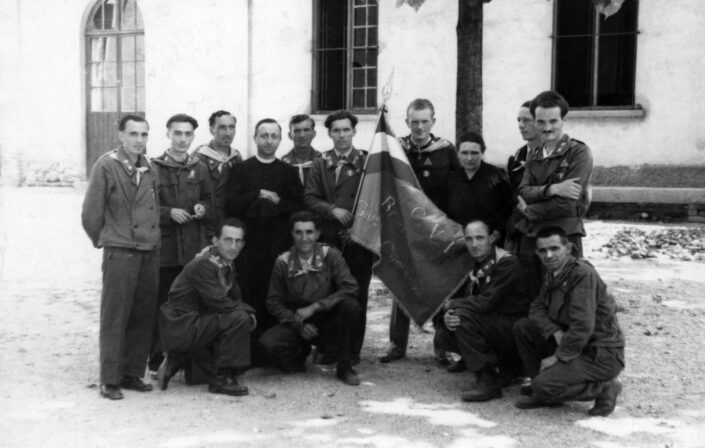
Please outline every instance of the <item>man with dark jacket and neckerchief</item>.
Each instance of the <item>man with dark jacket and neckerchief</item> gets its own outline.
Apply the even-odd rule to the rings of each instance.
[[[294,145],[290,152],[283,156],[281,160],[291,165],[297,169],[301,183],[305,186],[308,177],[314,161],[321,153],[313,148],[310,144],[316,135],[314,120],[309,115],[303,114],[299,114],[291,117],[289,124],[289,131],[288,136],[293,141]]]
[[[360,337],[360,315],[362,311],[357,300],[357,285],[339,249],[317,242],[320,235],[318,216],[309,210],[292,214],[290,221],[294,247],[278,257],[272,275],[266,307],[279,323],[265,332],[259,340],[263,352],[270,361],[286,372],[305,371],[305,360],[311,349],[311,344],[332,343],[338,348],[336,374],[344,383],[356,386],[360,384],[357,374],[352,368],[355,344]]]
[[[357,299],[361,309],[360,318],[360,333],[354,345],[353,363],[358,361],[364,338],[369,284],[372,274],[373,254],[362,246],[351,240],[349,231],[353,221],[352,212],[365,164],[367,153],[354,148],[353,144],[358,118],[348,110],[339,110],[329,115],[324,122],[333,143],[333,149],[327,151],[315,159],[306,185],[305,196],[306,206],[321,217],[321,241],[331,245],[339,249],[358,285]],[[335,352],[336,347],[324,347],[323,353],[327,354]]]
[[[226,214],[243,220],[248,229],[248,243],[236,264],[239,273],[245,301],[255,308],[257,312],[258,326],[255,338],[277,321],[267,312],[265,303],[272,269],[277,256],[289,248],[291,239],[287,225],[289,216],[294,212],[303,209],[303,188],[295,168],[274,156],[281,141],[281,126],[274,120],[266,117],[255,125],[254,140],[257,147],[256,155],[242,163],[236,165],[231,173],[227,189]]]
[[[206,234],[206,225],[210,222],[213,212],[211,189],[208,170],[197,158],[188,154],[198,123],[193,117],[183,114],[176,114],[167,121],[167,135],[171,143],[169,148],[160,156],[151,160],[159,173],[160,224],[162,240],[160,255],[159,288],[157,309],[166,301],[171,285],[184,266],[188,262],[207,245]],[[148,365],[149,371],[156,372],[163,359],[159,342],[158,313],[155,320],[150,358]]]
[[[513,375],[519,371],[521,365],[515,346],[512,329],[517,320],[527,315],[530,300],[527,291],[525,274],[518,258],[495,245],[498,234],[489,224],[481,220],[473,220],[464,227],[465,244],[475,263],[464,292],[461,296],[450,300],[446,303],[442,322],[438,326],[433,344],[443,349],[461,354],[468,370],[476,374],[476,381],[460,393],[463,401],[485,401],[502,396],[499,368],[505,373]]]
[[[545,271],[535,252],[536,244],[536,231],[542,227],[557,226],[564,230],[578,257],[582,257],[582,238],[585,234],[583,219],[590,205],[590,185],[593,163],[591,151],[585,143],[571,138],[563,132],[564,119],[569,109],[567,101],[555,91],[545,91],[532,100],[530,109],[538,130],[541,134],[542,145],[528,154],[523,177],[520,184],[517,208],[523,215],[515,227],[522,233],[518,255],[527,270],[530,292],[534,298],[539,292]]]
[[[245,228],[241,221],[235,218],[228,218],[220,223],[212,240],[213,244],[186,265],[173,284],[166,303],[161,307],[160,320],[162,342],[167,355],[158,372],[159,388],[165,391],[171,378],[183,367],[187,367],[190,362],[204,375],[209,385],[209,392],[237,396],[248,394],[248,389],[242,382],[242,375],[250,363],[250,333],[257,325],[253,308],[244,303],[236,279],[237,275],[233,263],[245,244]]]
[[[443,138],[433,135],[431,131],[436,122],[434,105],[427,99],[417,98],[408,105],[406,123],[410,130],[410,135],[398,139],[404,151],[424,193],[438,208],[447,213],[448,209],[448,180],[451,173],[460,168],[455,149],[451,142]],[[408,343],[410,320],[396,303],[392,306],[389,331],[390,344],[386,354],[379,358],[381,362],[386,363],[405,357]],[[445,362],[445,355],[437,354],[440,362]]]
[[[212,211],[213,219],[207,225],[207,238],[211,238],[214,234],[216,225],[226,216],[224,212],[228,179],[233,166],[244,161],[239,151],[231,146],[236,134],[237,118],[229,112],[224,110],[218,110],[209,116],[209,129],[213,138],[208,144],[197,147],[193,155],[199,159],[208,169],[212,191]]]
[[[625,365],[624,351],[625,339],[616,315],[616,303],[603,281],[590,263],[573,255],[572,246],[565,232],[559,227],[541,229],[536,236],[536,251],[547,271],[540,294],[532,303],[528,317],[517,322],[514,327],[515,340],[527,375],[532,378],[530,389],[521,390],[525,395],[515,405],[523,410],[547,406],[557,406],[566,401],[595,401],[588,414],[596,416],[606,416],[613,412],[622,387],[617,377]]]

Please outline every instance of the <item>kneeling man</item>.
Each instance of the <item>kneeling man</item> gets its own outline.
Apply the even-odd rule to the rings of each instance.
[[[242,384],[241,376],[250,363],[250,333],[256,325],[253,308],[243,302],[237,282],[233,262],[243,248],[245,232],[244,224],[236,218],[228,218],[220,223],[212,240],[213,245],[186,265],[174,282],[168,294],[168,301],[161,307],[160,326],[163,346],[168,355],[159,370],[159,385],[162,390],[166,389],[169,381],[184,365],[186,356],[190,354],[195,366],[210,374],[209,392],[238,396],[248,394],[248,389]]]
[[[614,411],[617,396],[621,391],[622,385],[616,378],[624,367],[624,353],[625,339],[617,319],[615,299],[608,293],[605,284],[590,263],[571,255],[572,247],[564,230],[555,227],[541,230],[536,235],[536,253],[546,268],[547,274],[539,295],[531,305],[529,317],[518,321],[514,327],[515,340],[527,374],[532,378],[530,396],[522,397],[515,405],[523,409],[560,405],[564,401],[595,401],[594,406],[587,412],[591,415],[607,416]]]
[[[463,296],[448,301],[442,323],[435,334],[435,345],[445,350],[460,353],[468,370],[477,374],[477,381],[470,387],[460,393],[463,401],[485,401],[502,396],[498,368],[513,373],[519,361],[512,333],[513,325],[518,319],[527,315],[530,300],[524,271],[517,257],[494,245],[500,234],[483,220],[472,220],[464,228],[465,244],[471,255],[476,261]]]
[[[360,382],[351,362],[354,355],[354,344],[361,336],[361,307],[356,299],[358,286],[339,250],[317,242],[320,235],[319,218],[309,210],[293,213],[289,221],[292,235],[295,245],[277,258],[273,271],[266,306],[279,323],[261,335],[259,342],[265,356],[273,363],[286,372],[304,371],[306,358],[310,352],[312,344],[324,343],[338,347],[337,377],[347,384],[358,386]]]

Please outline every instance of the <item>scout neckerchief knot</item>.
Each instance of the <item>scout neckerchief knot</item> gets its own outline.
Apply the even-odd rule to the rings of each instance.
[[[222,172],[222,167],[229,162],[237,157],[239,153],[237,150],[231,150],[231,154],[229,156],[216,150],[204,145],[204,146],[199,147],[197,152],[213,159],[219,162],[218,169],[219,172]]]
[[[476,263],[475,268],[469,274],[470,281],[473,295],[478,293],[477,289],[482,281],[488,284],[491,280],[491,271],[493,267],[497,262],[496,249],[493,247],[483,264]]]
[[[346,157],[345,155],[340,157],[337,163],[335,170],[335,177],[336,183],[338,183],[340,174],[344,165],[347,163],[347,155]]]
[[[217,252],[213,246],[210,246],[214,248],[210,250],[209,261],[216,265],[218,269],[218,277],[221,284],[228,292],[233,285],[233,282],[229,275],[229,274],[232,269],[232,263],[225,261]]]
[[[287,265],[289,278],[294,278],[301,275],[305,275],[309,272],[320,272],[323,267],[323,260],[328,250],[328,246],[323,246],[317,245],[314,253],[310,261],[311,262],[304,262],[299,255],[298,249],[294,248],[288,255]]]
[[[299,177],[302,184],[306,183],[305,182],[304,173],[304,169],[311,168],[313,165],[313,161],[307,161],[302,163],[298,163],[290,159],[289,164],[295,167],[298,168]],[[337,180],[337,175],[336,177],[336,182]]]

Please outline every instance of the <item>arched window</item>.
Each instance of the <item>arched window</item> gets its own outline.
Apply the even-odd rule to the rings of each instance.
[[[98,0],[89,14],[85,32],[86,53],[87,159],[87,167],[89,171],[100,155],[118,145],[116,128],[116,124],[122,114],[129,113],[136,113],[144,116],[145,106],[144,28],[142,18],[136,0]]]

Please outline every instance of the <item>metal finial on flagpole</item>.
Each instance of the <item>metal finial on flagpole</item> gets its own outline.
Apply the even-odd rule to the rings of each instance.
[[[393,67],[388,78],[386,83],[385,84],[382,89],[382,101],[383,107],[391,97],[393,89],[393,87],[394,67]]]

